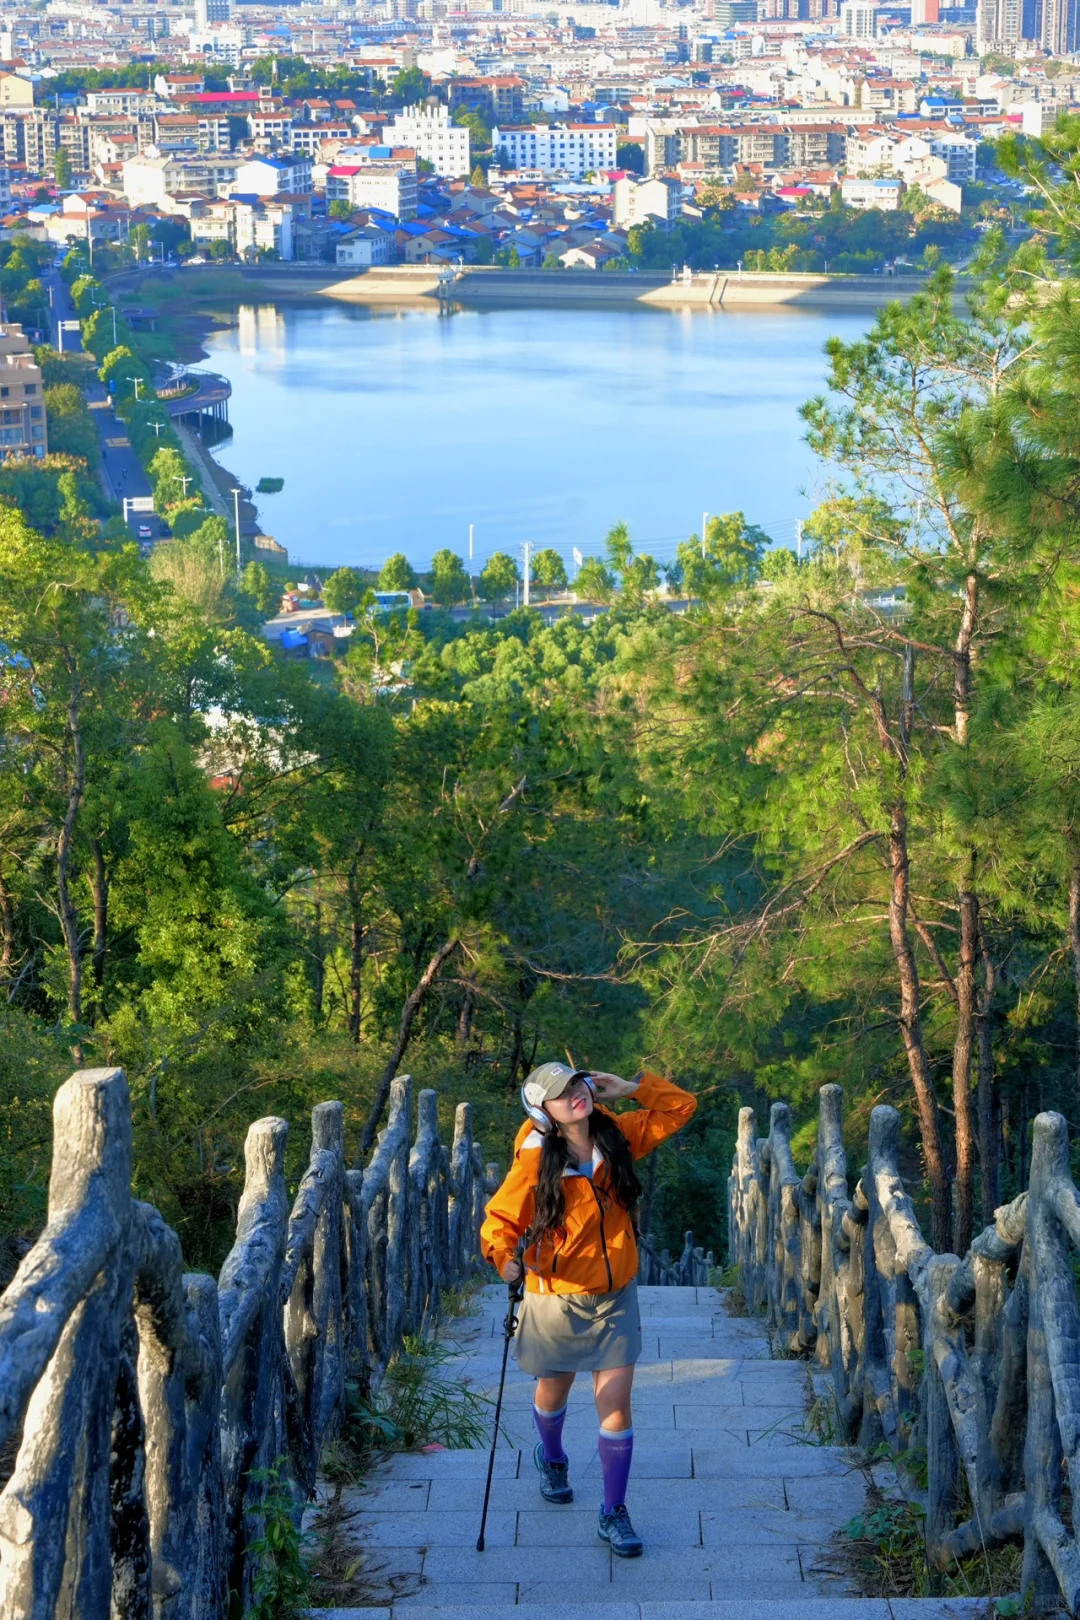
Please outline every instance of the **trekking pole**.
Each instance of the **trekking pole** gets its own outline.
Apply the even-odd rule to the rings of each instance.
[[[526,1241],[523,1235],[515,1249],[514,1258],[519,1267],[519,1274],[516,1280],[508,1285],[508,1299],[507,1312],[504,1324],[504,1338],[501,1371],[495,1415],[493,1437],[488,1466],[480,1530],[476,1546],[478,1552],[485,1551],[485,1531],[500,1423],[509,1348],[517,1327],[517,1307],[524,1292],[524,1270],[523,1257]]]

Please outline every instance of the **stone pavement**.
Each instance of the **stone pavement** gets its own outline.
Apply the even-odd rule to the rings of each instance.
[[[362,1578],[365,1608],[311,1611],[330,1620],[494,1620],[512,1613],[516,1620],[949,1620],[986,1612],[989,1605],[940,1600],[871,1600],[855,1596],[829,1543],[864,1504],[867,1478],[847,1451],[827,1444],[804,1422],[815,1393],[806,1363],[772,1359],[761,1323],[728,1316],[716,1289],[648,1288],[640,1291],[645,1346],[633,1389],[635,1452],[627,1505],[647,1550],[639,1560],[616,1559],[595,1531],[601,1486],[590,1378],[579,1378],[572,1392],[564,1435],[576,1500],[567,1507],[542,1502],[531,1452],[536,1438],[531,1416],[534,1381],[509,1364],[503,1423],[483,1554],[475,1550],[488,1454],[479,1450],[398,1455],[372,1471],[366,1486],[344,1492],[342,1531]],[[470,1387],[496,1393],[507,1291],[495,1284],[479,1294],[479,1314],[450,1324],[443,1335],[461,1348],[452,1367]]]

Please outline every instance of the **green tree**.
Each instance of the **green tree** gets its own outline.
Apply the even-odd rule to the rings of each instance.
[[[467,600],[471,594],[470,581],[460,557],[445,547],[434,553],[430,578],[431,593],[436,602],[448,606]]]
[[[614,584],[611,574],[599,558],[586,557],[579,569],[573,584],[573,589],[579,598],[601,602],[610,602]]]
[[[678,545],[677,554],[685,589],[693,595],[704,596],[749,586],[758,577],[764,556],[770,543],[767,535],[756,525],[748,524],[740,511],[712,517],[707,521],[705,547],[697,535]]]
[[[251,561],[245,567],[241,577],[240,588],[244,595],[251,600],[260,619],[271,617],[279,608],[282,594],[279,586],[274,582],[265,566],[257,561]]]
[[[775,583],[793,576],[798,569],[798,559],[796,553],[789,548],[779,547],[771,547],[762,555],[760,567],[760,578]]]
[[[430,91],[430,80],[417,66],[399,71],[390,83],[388,95],[393,102],[400,101],[407,105],[423,101]]]
[[[96,431],[82,391],[71,382],[45,388],[44,397],[47,415],[49,447],[53,453],[82,457],[89,465],[95,465],[98,453],[98,440]]]
[[[364,595],[366,587],[358,571],[354,568],[345,566],[339,569],[326,580],[322,593],[324,605],[334,613],[347,614],[355,612],[357,605]]]
[[[57,188],[62,191],[69,191],[72,186],[73,174],[70,156],[64,148],[57,148],[54,160],[54,176]]]
[[[418,576],[403,553],[395,553],[388,558],[380,571],[378,583],[380,591],[406,591],[416,588],[419,583]]]
[[[509,554],[502,552],[495,552],[489,558],[479,577],[479,581],[482,593],[487,600],[496,601],[512,593],[521,576],[517,563]]]
[[[567,584],[567,575],[564,563],[558,552],[551,548],[546,548],[537,553],[532,563],[532,574],[538,585],[548,589],[559,590],[565,589]]]

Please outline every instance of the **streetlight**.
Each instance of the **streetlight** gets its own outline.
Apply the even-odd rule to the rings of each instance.
[[[155,432],[155,437],[160,437],[161,432],[165,431],[165,424],[156,419],[146,425]]]
[[[186,486],[188,482],[195,481],[191,475],[173,475],[173,481],[177,481],[181,482],[183,491],[183,498],[186,498]]]
[[[142,385],[142,379],[137,377],[126,377],[125,380],[133,385],[135,392],[135,398],[136,402],[140,402],[140,397],[139,390]]]
[[[241,573],[241,540],[239,499],[243,491],[241,487],[233,486],[232,491],[234,499],[236,557],[236,582],[239,587]]]

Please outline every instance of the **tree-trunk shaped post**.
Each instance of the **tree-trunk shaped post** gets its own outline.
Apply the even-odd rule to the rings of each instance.
[[[48,1620],[61,1611],[75,1620],[98,1620],[109,1613],[112,1580],[110,1462],[115,1401],[135,1269],[131,1191],[131,1124],[127,1082],[119,1068],[77,1071],[59,1090],[53,1104],[54,1144],[46,1230],[18,1270],[0,1308],[0,1386],[7,1434],[23,1423],[23,1438],[14,1471],[0,1498],[0,1615],[6,1620]]]
[[[218,1278],[222,1358],[221,1442],[226,1543],[231,1556],[230,1585],[244,1603],[250,1599],[251,1574],[245,1548],[258,1534],[258,1506],[265,1488],[249,1475],[272,1467],[285,1452],[283,1364],[286,1356],[280,1290],[289,1212],[283,1166],[288,1125],[281,1118],[266,1118],[250,1126],[245,1144],[246,1178],[238,1210],[237,1239]]]

